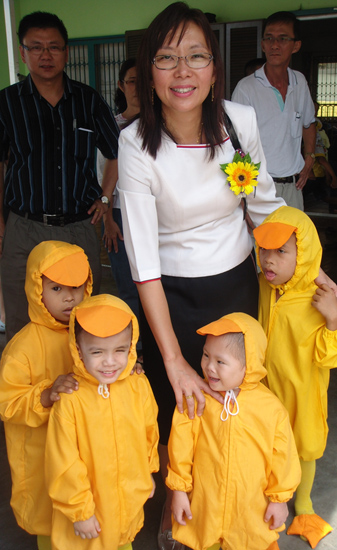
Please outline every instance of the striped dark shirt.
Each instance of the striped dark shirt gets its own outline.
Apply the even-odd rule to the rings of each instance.
[[[95,171],[95,147],[99,149],[107,159],[117,158],[118,137],[119,131],[110,108],[101,96],[92,88],[76,81],[70,80],[64,73],[64,95],[55,107],[51,106],[38,92],[30,76],[23,81],[4,89],[0,93],[0,157],[3,161],[10,151],[8,166],[5,181],[5,204],[11,211],[35,214],[75,214],[84,213],[101,194]]]

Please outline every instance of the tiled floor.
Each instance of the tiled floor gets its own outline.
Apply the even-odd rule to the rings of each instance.
[[[316,546],[318,550],[337,550],[337,405],[337,371],[332,371],[329,392],[329,422],[330,430],[327,447],[324,457],[317,462],[317,472],[312,496],[316,512],[332,525],[336,529]],[[18,528],[9,505],[10,493],[10,476],[6,454],[3,427],[0,421],[0,550],[36,550],[36,539]],[[324,250],[322,266],[331,278],[337,282],[337,215],[330,217],[325,216],[328,210],[325,203],[317,204],[312,200],[307,202],[307,210],[314,211],[312,218],[318,229]],[[159,475],[156,475],[157,490],[154,498],[146,504],[146,518],[144,527],[137,537],[134,543],[134,550],[158,550],[156,539],[162,506],[164,499],[164,489]],[[289,536],[282,532],[279,544],[281,550],[305,550],[310,548],[308,544],[297,537]],[[110,271],[106,268],[101,291],[115,293],[115,287],[110,278]],[[290,502],[290,514],[287,524],[291,522],[293,515],[293,506]],[[4,336],[0,335],[0,350],[4,345]]]

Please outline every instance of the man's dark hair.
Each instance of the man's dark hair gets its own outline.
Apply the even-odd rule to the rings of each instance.
[[[291,23],[293,27],[294,37],[296,41],[301,40],[300,35],[300,22],[293,13],[286,11],[279,11],[269,16],[264,23],[262,35],[264,36],[265,30],[267,26],[272,24],[279,23]]]
[[[266,61],[266,59],[262,57],[260,58],[255,58],[250,60],[245,64],[244,71],[244,76],[248,76],[252,74],[258,69],[262,66],[263,66]]]
[[[19,24],[18,33],[19,43],[22,44],[24,38],[28,31],[32,28],[37,28],[41,29],[54,28],[58,30],[63,38],[66,46],[68,43],[68,34],[63,22],[59,19],[57,15],[46,12],[38,11],[27,15],[22,18]]]

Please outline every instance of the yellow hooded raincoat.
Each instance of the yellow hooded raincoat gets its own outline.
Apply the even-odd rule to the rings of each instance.
[[[277,395],[288,411],[299,455],[304,461],[311,461],[321,457],[325,449],[328,431],[327,420],[327,392],[331,368],[337,367],[337,332],[326,329],[324,317],[310,304],[317,287],[313,280],[318,276],[321,261],[322,249],[316,229],[308,216],[298,209],[287,207],[281,207],[266,218],[263,223],[281,223],[296,227],[297,261],[294,275],[288,282],[278,287],[281,296],[276,302],[276,287],[268,283],[262,272],[259,277],[260,289],[259,318],[268,339],[266,356],[267,384],[271,391]],[[257,246],[257,258],[259,264],[259,246]]]
[[[157,447],[159,437],[157,423],[157,406],[149,383],[145,375],[130,374],[136,360],[136,344],[139,334],[137,319],[126,304],[115,296],[99,295],[84,301],[72,311],[70,325],[70,346],[74,364],[73,370],[79,382],[79,391],[64,396],[54,407],[49,421],[46,454],[46,478],[54,509],[52,536],[52,550],[63,550],[67,548],[74,550],[113,550],[133,540],[143,524],[144,517],[143,506],[152,491],[151,473],[159,470]],[[107,386],[108,391],[99,393],[99,382],[87,372],[76,348],[74,329],[75,312],[82,308],[101,306],[111,306],[116,313],[116,308],[131,314],[133,331],[128,363],[116,382]],[[95,513],[102,529],[98,539],[84,540],[74,534],[73,522],[89,519]]]
[[[12,478],[12,492],[11,503],[18,525],[30,533],[49,536],[51,532],[52,504],[46,490],[44,476],[44,455],[47,426],[51,409],[43,407],[40,402],[41,393],[52,385],[59,375],[71,372],[72,362],[68,341],[68,327],[54,318],[48,311],[42,302],[42,273],[62,259],[82,251],[78,246],[56,241],[47,241],[39,244],[31,253],[27,263],[25,288],[29,306],[29,314],[31,322],[12,338],[3,352],[0,367],[0,415],[4,422],[7,448]],[[90,296],[92,288],[92,276],[89,268],[89,277],[86,285],[85,296]]]
[[[169,444],[169,472],[166,482],[169,488],[189,493],[193,520],[187,520],[187,526],[182,526],[174,522],[172,532],[174,538],[195,550],[203,550],[219,542],[223,550],[266,550],[279,536],[277,532],[269,529],[269,524],[263,520],[269,501],[286,502],[291,498],[300,480],[300,466],[287,412],[279,401],[260,381],[267,374],[263,364],[266,345],[266,338],[258,322],[247,314],[234,313],[224,317],[235,322],[242,330],[245,339],[246,361],[246,371],[237,400],[239,413],[222,422],[220,417],[224,406],[209,395],[205,395],[206,405],[203,415],[190,420],[186,411],[182,414],[175,410]]]

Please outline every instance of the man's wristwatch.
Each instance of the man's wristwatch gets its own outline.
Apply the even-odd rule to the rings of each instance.
[[[108,197],[106,196],[101,196],[100,199],[103,204],[107,205],[108,209],[110,206],[110,202]]]
[[[316,158],[314,153],[311,153],[307,152],[306,154],[305,152],[305,157],[310,156],[314,161],[315,159]]]

